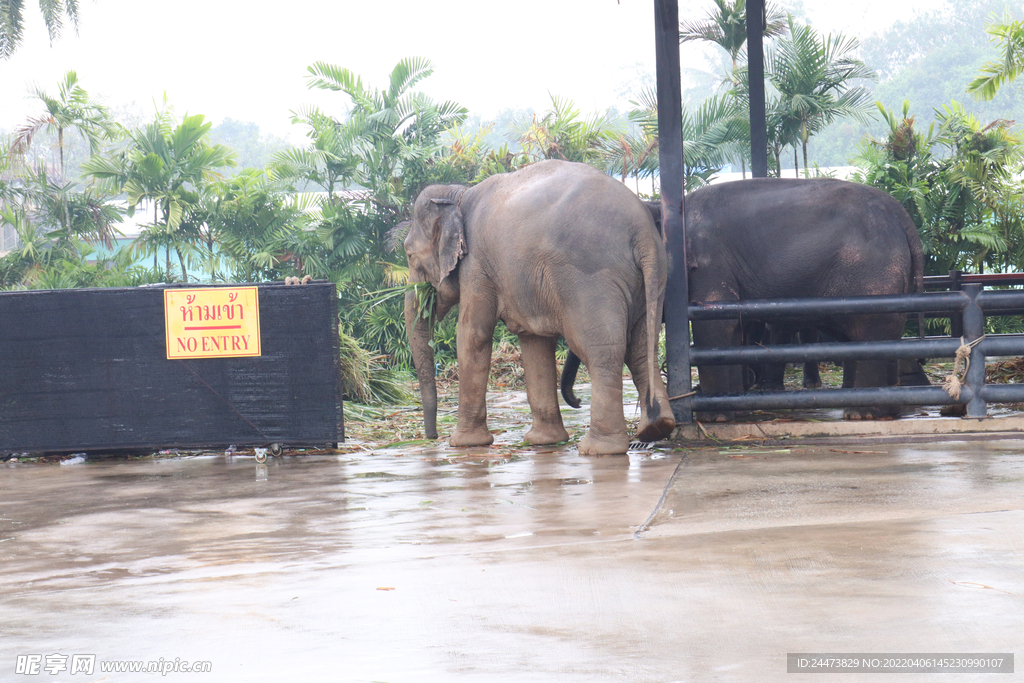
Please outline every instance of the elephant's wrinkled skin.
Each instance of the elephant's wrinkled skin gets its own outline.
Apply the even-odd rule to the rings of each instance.
[[[690,300],[700,302],[806,297],[831,297],[900,294],[922,290],[923,254],[917,230],[902,206],[888,194],[867,186],[833,179],[753,179],[704,187],[687,196],[685,206]],[[841,341],[868,341],[900,339],[904,328],[905,314],[830,315],[799,324],[820,329]],[[741,327],[738,321],[694,321],[693,330],[695,346],[725,346],[741,344]],[[743,392],[742,366],[700,367],[701,391],[710,395]],[[858,361],[852,373],[854,387],[894,386],[898,380],[896,361]],[[845,410],[847,419],[873,418],[898,415],[897,409],[871,407]],[[713,419],[729,419],[728,413],[703,417]]]
[[[430,282],[436,290],[436,307],[425,320],[418,311],[414,293],[406,296],[406,320],[423,400],[426,435],[436,439],[436,389],[431,341],[433,324],[459,303],[457,342],[459,365],[458,424],[449,441],[455,447],[487,445],[494,440],[486,425],[486,396],[493,332],[498,319],[519,336],[533,423],[525,438],[535,445],[568,440],[558,405],[555,348],[560,335],[586,365],[592,380],[591,425],[579,448],[583,454],[625,453],[629,442],[622,404],[622,365],[629,366],[641,398],[641,418],[637,439],[652,440],[669,435],[675,423],[657,364],[657,346],[667,269],[665,252],[646,207],[621,183],[586,165],[546,160],[511,174],[494,175],[476,186],[430,186],[418,196],[405,245],[412,282]]]

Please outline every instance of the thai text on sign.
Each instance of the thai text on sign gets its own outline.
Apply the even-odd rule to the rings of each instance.
[[[232,287],[199,289],[164,289],[167,359],[243,357],[261,356],[259,318],[258,291],[256,287]]]

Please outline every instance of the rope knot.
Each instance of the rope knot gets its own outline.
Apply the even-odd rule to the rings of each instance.
[[[964,337],[961,337],[961,346],[956,350],[954,365],[952,372],[943,383],[942,387],[955,401],[959,401],[962,388],[968,371],[970,366],[970,355],[973,348],[986,337],[984,335],[969,343],[966,342]]]

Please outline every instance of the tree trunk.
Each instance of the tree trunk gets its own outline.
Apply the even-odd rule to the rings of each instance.
[[[798,153],[799,151],[797,146],[794,142],[793,148],[794,146],[794,160],[795,176],[793,177],[799,178],[799,160]]]
[[[182,281],[187,283],[188,281],[187,273],[184,259],[181,251],[179,247],[174,247],[178,258],[181,269],[182,277]]]
[[[408,338],[419,385],[424,418],[424,433],[427,438],[434,439],[438,437],[436,424],[437,404],[434,351],[430,344],[433,339],[435,316],[433,310],[427,319],[420,317],[415,291],[408,291],[405,298],[405,314]]]

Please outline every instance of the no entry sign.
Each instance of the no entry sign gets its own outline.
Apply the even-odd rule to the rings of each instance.
[[[167,359],[245,357],[261,355],[258,291],[256,287],[222,287],[198,289],[164,289],[164,305],[166,337]]]

